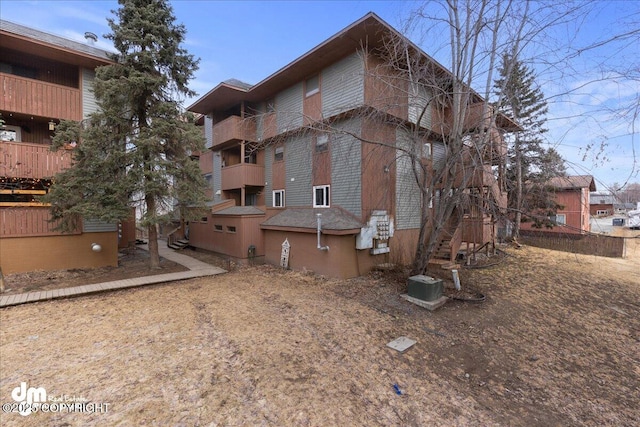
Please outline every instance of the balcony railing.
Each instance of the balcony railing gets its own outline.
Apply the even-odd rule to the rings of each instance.
[[[13,112],[56,119],[81,120],[82,116],[81,94],[79,89],[48,83],[41,81],[8,74],[0,73],[0,87],[2,91],[2,109]]]
[[[60,150],[56,152],[52,152],[49,145],[37,144],[22,142],[12,142],[0,141],[0,176],[26,178],[49,178],[71,166],[71,151],[67,150]]]
[[[222,190],[228,190],[240,188],[244,186],[265,186],[265,178],[264,167],[259,165],[247,163],[242,163],[222,168],[221,185]]]
[[[243,119],[238,116],[231,116],[226,119],[218,123],[213,126],[213,149],[220,148],[229,143],[243,141],[255,141],[256,137],[256,124],[254,119]]]

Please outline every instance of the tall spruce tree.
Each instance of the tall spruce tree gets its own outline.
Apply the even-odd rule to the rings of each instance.
[[[166,0],[119,0],[120,9],[113,11],[117,19],[107,19],[113,33],[107,35],[119,53],[113,56],[114,64],[97,68],[93,90],[100,110],[81,123],[62,122],[53,140],[53,148],[58,149],[65,143],[77,141],[73,166],[55,177],[55,182],[46,198],[52,205],[52,218],[60,221],[60,229],[69,230],[76,228],[81,217],[113,222],[129,218],[131,206],[141,206],[141,224],[149,229],[150,268],[160,268],[156,225],[163,222],[174,207],[203,206],[205,184],[197,162],[190,155],[204,148],[203,135],[181,111],[180,100],[194,93],[186,86],[197,68],[198,61],[181,47],[186,31],[183,25],[176,25],[172,9]],[[183,209],[182,213],[188,217],[190,210]]]
[[[501,111],[513,118],[521,126],[522,130],[513,134],[508,151],[510,161],[507,170],[508,181],[514,184],[508,189],[509,207],[515,211],[514,230],[514,237],[518,237],[523,212],[536,211],[540,206],[541,201],[550,202],[546,196],[537,193],[531,200],[526,200],[524,189],[525,185],[534,185],[538,188],[544,188],[544,183],[553,176],[563,173],[564,169],[563,162],[558,153],[553,149],[545,150],[543,146],[543,134],[548,130],[544,127],[546,120],[547,106],[542,90],[536,85],[534,72],[522,62],[508,55],[503,55],[500,70],[500,78],[495,81],[496,92],[502,94]]]

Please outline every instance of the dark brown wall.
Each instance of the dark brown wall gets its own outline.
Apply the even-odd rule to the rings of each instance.
[[[396,136],[394,127],[365,118],[362,125],[362,136],[364,140],[374,141],[390,145],[390,147],[378,144],[362,143],[362,218],[365,222],[374,210],[386,210],[390,215],[395,215],[395,182],[396,174],[395,157],[396,153],[394,148]]]

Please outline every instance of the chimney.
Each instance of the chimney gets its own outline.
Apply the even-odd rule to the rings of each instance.
[[[87,41],[87,43],[93,46],[97,41],[98,39],[97,35],[91,32],[86,32],[85,31],[84,36]]]

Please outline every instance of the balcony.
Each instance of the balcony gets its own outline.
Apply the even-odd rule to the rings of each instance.
[[[2,90],[2,100],[0,104],[3,110],[35,116],[50,118],[80,121],[82,118],[81,93],[79,89],[48,83],[41,81],[8,74],[0,73],[0,86]]]
[[[248,163],[242,163],[222,168],[221,181],[221,190],[229,190],[241,188],[247,186],[265,186],[265,177],[264,166]]]
[[[21,142],[12,142],[0,141],[0,176],[26,178],[41,178],[52,177],[57,173],[63,171],[71,166],[71,152],[68,150],[60,150],[57,152],[52,152],[49,145],[37,144]]]
[[[248,141],[255,141],[256,137],[256,124],[254,119],[243,119],[238,116],[231,116],[226,119],[218,123],[213,126],[213,141],[212,148],[215,149],[223,148],[243,140]]]

